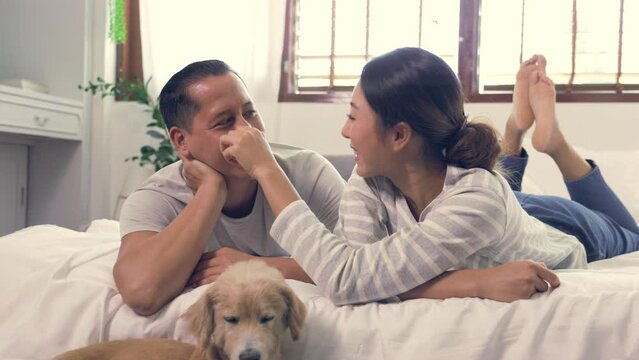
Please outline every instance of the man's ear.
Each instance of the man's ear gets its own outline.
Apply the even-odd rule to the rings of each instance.
[[[402,121],[396,124],[390,129],[388,130],[388,134],[393,149],[398,151],[404,149],[409,143],[412,137],[413,130],[407,123]]]
[[[190,156],[190,152],[188,148],[185,134],[185,130],[174,126],[169,129],[169,136],[171,141],[179,153],[184,157],[189,158]]]

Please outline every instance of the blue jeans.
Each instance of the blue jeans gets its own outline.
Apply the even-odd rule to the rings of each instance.
[[[508,156],[500,159],[501,165],[509,174],[508,181],[522,207],[528,214],[553,227],[568,234],[575,236],[585,247],[589,262],[639,250],[639,228],[635,220],[623,204],[606,183],[598,166],[591,160],[587,160],[592,167],[592,171],[583,178],[572,182],[566,182],[566,186],[571,199],[553,196],[526,194],[521,192],[521,185],[528,159],[526,151],[522,149],[520,156]]]

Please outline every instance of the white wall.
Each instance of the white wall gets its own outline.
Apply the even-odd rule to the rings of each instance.
[[[565,133],[575,145],[596,150],[622,150],[639,149],[637,138],[639,131],[639,103],[558,103],[557,108],[557,116]],[[307,104],[290,103],[280,105],[279,110],[280,115],[274,122],[274,127],[278,130],[272,140],[313,149],[326,154],[348,153],[347,141],[341,138],[340,133],[348,108],[348,104]],[[467,104],[466,110],[470,118],[481,115],[488,116],[493,122],[497,129],[501,131],[510,112],[512,105],[501,103]]]
[[[636,139],[639,128],[639,103],[559,103],[556,110],[557,116],[563,131],[573,144],[585,148],[596,150],[624,150],[639,149],[639,143]],[[472,115],[487,115],[492,119],[499,130],[503,129],[506,120],[511,108],[511,104],[467,104],[467,111]]]
[[[47,86],[50,94],[56,97],[81,101],[86,97],[77,87],[86,80],[85,63],[93,53],[88,50],[89,42],[86,30],[93,0],[61,0],[53,2],[44,0],[0,0],[0,79],[27,79]],[[70,141],[54,140],[44,137],[31,137],[25,144],[29,145],[27,225],[47,223],[78,229],[86,224],[88,207],[89,151],[87,137],[89,133],[88,117],[84,116],[81,125],[82,141]],[[5,134],[4,138],[21,143],[22,138],[13,134]]]
[[[84,58],[74,55],[83,52],[78,50],[84,48],[84,35],[82,30],[84,26],[84,2],[75,0],[56,0],[56,6],[41,6],[40,0],[20,0],[19,3],[9,0],[1,0],[0,5],[0,19],[3,23],[3,28],[13,30],[0,35],[2,47],[0,49],[0,78],[25,78],[48,86],[51,94],[77,100],[82,100],[82,93],[77,89],[77,85],[82,83],[82,71],[84,63]],[[60,58],[60,54],[70,54],[65,59]]]
[[[245,80],[266,123],[268,136],[271,141],[309,148],[325,154],[349,153],[348,142],[339,135],[348,109],[348,104],[277,103],[284,24],[284,1],[259,2],[260,12],[257,17],[247,19],[236,13],[224,11],[223,1],[217,1],[221,8],[206,25],[211,37],[211,46],[215,47],[216,40],[222,37],[242,39],[236,33],[247,27],[247,21],[251,21],[250,32],[261,39],[254,42],[247,51],[247,43],[225,41],[223,54],[218,51],[210,56],[229,61],[231,66],[246,73]],[[597,150],[620,150],[639,149],[639,142],[634,139],[639,128],[639,103],[560,103],[556,111],[565,132],[576,145]],[[106,144],[110,169],[102,189],[108,189],[108,211],[104,210],[106,216],[112,212],[118,192],[131,166],[122,159],[137,153],[139,146],[150,140],[144,133],[143,129],[146,119],[134,105],[117,103],[104,113],[110,129],[104,128],[102,136],[113,134]],[[483,115],[490,117],[498,129],[502,129],[510,110],[510,104],[489,103],[485,104],[467,104],[467,111],[470,116]],[[159,20],[169,25],[172,30],[181,28],[172,18]],[[105,60],[105,69],[113,68],[111,57]],[[176,67],[175,71],[186,64],[187,59],[180,59],[183,63]],[[191,45],[201,47],[208,45],[197,42]],[[191,1],[179,2],[186,7]]]

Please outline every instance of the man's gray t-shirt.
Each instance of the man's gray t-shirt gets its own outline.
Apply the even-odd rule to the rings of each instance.
[[[120,218],[120,228],[121,236],[138,231],[151,231],[160,232],[170,224],[193,198],[193,192],[186,184],[182,174],[182,162],[179,161],[160,170],[153,175],[137,190],[128,197],[123,206]],[[271,144],[271,148],[277,161],[282,168],[301,197],[315,214],[329,229],[333,229],[338,219],[338,208],[345,183],[333,166],[324,158],[313,151],[277,144]],[[274,216],[264,196],[262,189],[258,186],[255,203],[250,214],[242,218],[233,218],[221,214],[214,228],[213,233],[207,245],[206,252],[223,247],[230,247],[252,255],[265,256],[289,256],[268,234],[274,221]]]

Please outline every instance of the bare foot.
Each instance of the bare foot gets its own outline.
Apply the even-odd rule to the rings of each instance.
[[[535,128],[532,137],[532,145],[538,151],[552,156],[563,147],[567,144],[557,122],[555,111],[556,97],[554,82],[543,73],[539,71],[535,71],[530,74],[529,81],[529,100],[535,119]]]
[[[529,78],[531,73],[537,71],[545,74],[546,64],[546,60],[544,56],[540,55],[533,55],[532,57],[521,64],[516,76],[516,80],[513,95],[513,109],[506,123],[502,144],[502,154],[509,156],[518,156],[521,152],[522,144],[524,136],[527,131],[533,124],[535,117],[529,99]]]
[[[555,113],[556,97],[555,86],[551,79],[547,77],[544,73],[537,72],[533,72],[530,76],[529,100],[535,117],[535,128],[532,137],[532,144],[535,149],[540,152],[545,153],[552,158],[558,167],[565,181],[575,181],[582,178],[592,171],[590,164],[582,158],[580,154],[568,143],[560,129]]]
[[[529,82],[530,74],[535,71],[545,74],[546,64],[546,58],[542,55],[533,55],[532,57],[521,64],[516,76],[516,80],[513,93],[513,108],[512,115],[509,119],[515,129],[525,133],[532,125],[535,117],[529,101]]]

